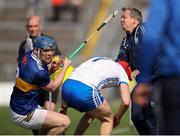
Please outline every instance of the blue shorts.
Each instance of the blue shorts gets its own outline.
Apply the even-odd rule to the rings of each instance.
[[[70,79],[67,79],[64,83],[62,87],[62,94],[63,100],[67,103],[68,107],[71,107],[81,112],[86,112],[95,109],[101,105],[103,103],[104,99],[102,95],[101,95],[99,91],[95,90],[91,87],[79,81],[74,80]]]

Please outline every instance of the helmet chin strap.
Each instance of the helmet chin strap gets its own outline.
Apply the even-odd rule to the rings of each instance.
[[[37,53],[37,58],[40,59],[40,55],[41,49],[38,48]]]
[[[37,58],[41,61],[42,65],[46,65],[46,62],[45,61],[40,59],[40,53],[42,49],[38,48],[37,53]]]
[[[37,59],[38,59],[42,62],[43,66],[45,63],[47,65],[51,63],[50,61],[49,63],[44,60],[41,60],[40,55],[40,54],[42,50],[43,49],[37,48]]]

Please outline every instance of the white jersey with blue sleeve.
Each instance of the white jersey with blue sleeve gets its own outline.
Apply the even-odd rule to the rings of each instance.
[[[74,70],[71,74],[69,78],[70,79],[74,79],[84,83],[94,88],[94,87],[100,89],[106,87],[117,87],[122,83],[128,84],[129,80],[128,81],[128,77],[125,71],[121,65],[117,63],[112,60],[105,57],[95,57],[83,63]]]
[[[100,91],[102,88],[115,87],[119,87],[120,83],[128,84],[128,78],[125,71],[121,65],[115,62],[114,61],[104,57],[95,57],[85,62],[79,66],[73,71],[68,79],[63,83],[62,88],[62,95],[63,99],[69,107],[75,108],[77,110],[81,112],[84,112],[89,111],[95,109],[100,106],[103,102],[105,98],[101,95]]]

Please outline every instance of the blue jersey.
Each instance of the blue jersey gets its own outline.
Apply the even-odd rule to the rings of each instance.
[[[180,76],[180,60],[179,62],[180,54],[180,37],[180,26],[180,15],[178,11],[179,11],[180,0],[152,0],[151,2],[151,6],[149,12],[149,16],[147,20],[147,24],[145,25],[146,33],[144,38],[143,39],[143,44],[142,49],[141,49],[139,58],[140,62],[140,72],[141,74],[137,77],[139,83],[148,82],[152,80],[151,76],[153,72],[153,66],[157,59],[159,59],[159,75],[162,76]]]
[[[42,65],[44,64],[39,60],[37,58],[33,53],[34,52],[30,51],[26,53],[26,54],[18,65],[16,78],[15,85],[13,89],[12,96],[11,94],[10,106],[13,111],[21,115],[25,115],[31,112],[36,109],[39,103],[39,100],[38,95],[40,92],[40,87],[48,85],[50,82],[50,78],[48,73],[48,69],[46,65]]]
[[[137,58],[139,54],[139,52],[141,45],[141,37],[145,36],[144,35],[145,30],[143,25],[141,24],[140,24],[131,32],[133,33],[127,33],[127,35],[123,40],[120,47],[119,53],[115,61],[125,61],[129,63],[131,67],[132,70],[139,69],[138,67]]]

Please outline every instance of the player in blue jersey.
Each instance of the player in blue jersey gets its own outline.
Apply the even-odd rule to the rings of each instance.
[[[115,127],[119,125],[122,116],[128,107],[130,102],[130,95],[128,85],[128,77],[125,71],[121,65],[107,58],[103,57],[95,57],[85,62],[76,68],[71,74],[67,80],[63,83],[62,90],[62,96],[64,101],[61,112],[66,113],[67,107],[71,107],[81,112],[85,112],[85,114],[82,118],[76,130],[75,135],[82,135],[88,127],[93,118],[96,118],[101,121],[101,126],[99,131],[100,135],[111,135],[113,126]],[[113,114],[111,107],[101,94],[100,90],[109,87],[117,87],[117,90],[119,93],[122,101],[120,106],[115,114]]]
[[[53,47],[55,41],[51,38],[46,36],[40,36],[35,38],[33,42],[34,47],[32,51],[28,51],[21,61],[18,65],[16,78],[15,83],[11,97],[10,104],[10,111],[12,119],[15,123],[22,127],[30,129],[40,129],[39,134],[44,134],[53,135],[62,134],[68,127],[70,123],[69,119],[66,115],[60,114],[54,111],[50,111],[43,109],[39,106],[39,97],[40,90],[56,91],[59,86],[62,82],[65,73],[71,62],[66,58],[64,61],[64,67],[55,80],[52,81],[50,78],[47,65],[51,62],[53,54]]]

